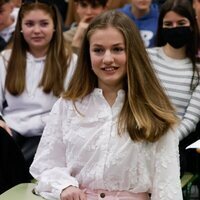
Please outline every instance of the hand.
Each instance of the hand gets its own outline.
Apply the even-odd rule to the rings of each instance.
[[[73,38],[72,41],[71,45],[73,49],[77,49],[78,50],[82,42],[84,34],[88,26],[90,21],[95,17],[93,16],[86,16],[82,18],[79,23],[77,27],[77,29]]]
[[[89,24],[91,20],[96,16],[94,15],[87,15],[85,16],[81,19],[79,23],[85,23]]]
[[[78,188],[73,186],[70,186],[68,187],[61,192],[60,199],[63,200],[87,200],[86,195],[85,193]]]
[[[0,127],[1,127],[6,130],[9,134],[10,135],[12,136],[12,131],[11,130],[3,120],[0,120]]]

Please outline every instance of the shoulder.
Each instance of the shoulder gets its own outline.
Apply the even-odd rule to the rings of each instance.
[[[6,67],[8,62],[10,58],[11,53],[11,49],[5,49],[7,50],[3,50],[0,54],[0,65],[1,67],[0,68],[5,68]]]
[[[8,61],[10,57],[11,53],[12,50],[10,49],[5,49],[7,50],[3,50],[0,54],[1,58],[2,58]]]
[[[64,32],[63,33],[64,38],[67,43],[71,44],[73,38],[77,30],[77,27],[71,27],[70,29]]]
[[[69,108],[70,106],[71,108],[72,102],[68,100],[67,100],[62,97],[60,97],[54,104],[51,111],[50,115],[56,115],[54,114],[59,115],[60,115],[61,118],[61,115],[65,114]]]
[[[73,118],[71,117],[77,114],[77,111],[81,113],[84,113],[87,109],[89,106],[91,101],[90,100],[91,95],[87,95],[87,96],[81,99],[79,99],[74,102],[72,100],[64,98],[65,97],[60,97],[55,103],[52,108],[51,113],[52,116],[58,116],[58,118]]]

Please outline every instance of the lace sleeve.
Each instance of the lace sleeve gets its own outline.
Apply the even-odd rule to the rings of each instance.
[[[176,133],[172,131],[170,131],[165,135],[158,141],[155,159],[155,162],[153,182],[151,200],[183,200],[182,193],[180,179],[180,173],[178,147],[178,137]]]
[[[45,198],[50,199],[60,199],[60,194],[63,189],[71,185],[78,187],[78,183],[75,178],[71,176],[66,164],[66,155],[65,146],[63,142],[62,134],[62,120],[63,116],[66,117],[67,110],[65,100],[59,99],[54,105],[52,110],[47,124],[45,128],[39,145],[33,162],[30,168],[30,172],[33,176],[38,182],[38,183],[35,189],[36,193],[39,194]]]

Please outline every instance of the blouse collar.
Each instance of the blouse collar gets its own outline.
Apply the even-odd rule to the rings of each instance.
[[[45,61],[46,57],[46,55],[42,57],[37,58],[33,56],[30,52],[27,52],[27,60],[30,61],[36,62]]]

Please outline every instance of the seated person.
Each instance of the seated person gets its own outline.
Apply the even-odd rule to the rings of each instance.
[[[75,10],[75,4],[74,0],[68,0],[68,7],[67,14],[65,22],[65,26],[68,27],[75,21],[78,21],[78,17],[76,12],[74,12]],[[108,0],[107,4],[106,6],[108,10],[110,9],[114,9],[119,8],[123,6],[128,3],[130,3],[131,0]]]
[[[141,35],[145,45],[145,47],[153,47],[155,44],[155,37],[157,29],[157,24],[159,13],[159,9],[157,3],[152,3],[152,0],[148,0],[144,2],[142,1],[135,0],[131,0],[131,3],[126,5],[118,10],[121,12],[122,12],[131,18],[136,25],[140,31]]]
[[[15,30],[16,23],[18,14],[19,8],[15,7],[13,2],[10,0],[1,0],[0,3],[0,51],[4,50],[6,48],[10,48],[12,45],[12,39],[13,33]]]
[[[85,30],[92,19],[101,13],[106,9],[107,0],[95,0],[91,2],[90,0],[75,0],[76,11],[80,20],[79,19],[79,23],[74,23],[69,30],[64,32],[64,37],[68,44],[70,44],[74,52],[77,53],[81,43]]]

